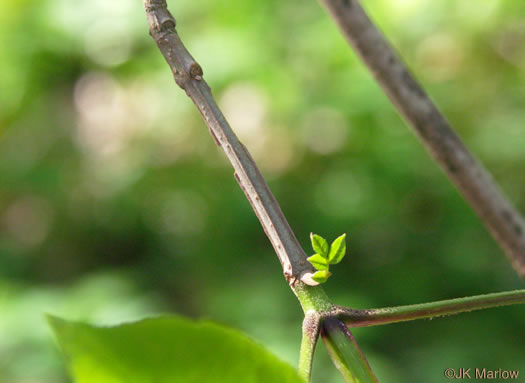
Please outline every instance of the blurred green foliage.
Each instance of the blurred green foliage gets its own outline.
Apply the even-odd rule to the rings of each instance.
[[[150,37],[140,0],[5,0],[0,3],[0,299],[0,383],[66,382],[65,370],[43,318],[45,312],[101,324],[121,322],[163,312],[206,318],[239,328],[294,365],[298,359],[301,311],[280,272],[280,265],[239,187],[223,154],[218,150],[190,100],[176,87],[169,70]],[[422,148],[316,1],[182,0],[169,2],[183,40],[200,64],[230,123],[254,155],[305,250],[309,248],[308,233],[314,231],[330,238],[341,232],[348,233],[348,253],[326,291],[337,303],[360,308],[402,305],[524,287],[483,226]],[[525,86],[525,3],[517,1],[439,0],[369,0],[365,6],[475,154],[485,163],[513,201],[525,212]],[[523,368],[525,343],[523,307],[510,307],[441,319],[355,330],[355,334],[380,379],[386,382],[438,382],[448,367]],[[314,367],[314,382],[341,382],[321,346]]]

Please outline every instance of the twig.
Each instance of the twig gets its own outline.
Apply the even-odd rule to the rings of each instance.
[[[300,350],[298,372],[301,377],[307,382],[310,382],[314,354],[320,331],[320,316],[317,312],[313,311],[306,314],[303,321],[302,332],[302,340]]]
[[[187,51],[175,29],[176,22],[168,10],[165,0],[143,0],[149,24],[151,34],[169,65],[174,75],[176,83],[183,89],[192,100],[204,119],[217,145],[223,149],[230,161],[235,171],[235,178],[244,192],[270,240],[281,263],[285,277],[291,285],[295,284],[299,280],[309,285],[318,285],[311,278],[315,270],[307,260],[305,255],[273,195],[248,151],[235,135],[216,103],[207,84],[203,79],[203,72],[200,66]]]
[[[521,276],[525,278],[525,220],[511,204],[487,171],[472,155],[464,145],[434,104],[414,78],[395,51],[364,11],[358,0],[321,0],[348,40],[371,71],[390,99],[421,139],[433,157],[463,194],[466,199],[482,220],[495,239],[505,251],[513,266]]]
[[[342,307],[338,306],[333,314],[346,323],[350,327],[362,327],[386,324],[425,318],[433,318],[441,316],[450,315],[482,309],[525,303],[525,290],[518,290],[507,292],[489,294],[420,304],[378,309],[370,309],[360,310]]]
[[[342,321],[334,317],[328,317],[323,320],[321,332],[322,338],[335,365],[347,383],[377,383],[378,381],[363,353],[357,344],[355,339],[351,333]]]
[[[301,304],[305,313],[305,320],[303,328],[303,341],[301,345],[299,371],[302,377],[309,381],[314,352],[320,329],[319,313],[333,311],[333,306],[321,286],[311,278],[316,271],[307,260],[305,255],[274,197],[248,151],[235,135],[213,98],[210,89],[202,77],[204,72],[185,48],[175,29],[175,20],[168,10],[165,0],[143,0],[150,28],[150,32],[173,72],[176,82],[193,101],[203,117],[216,143],[223,148],[235,171],[235,177],[251,204],[278,256],[286,278]],[[352,336],[350,342],[339,346],[358,358],[352,359],[350,365],[359,375],[363,371],[373,374],[368,363],[355,340]],[[349,331],[340,320],[336,319],[346,330],[345,337]],[[341,342],[338,332],[335,339]]]

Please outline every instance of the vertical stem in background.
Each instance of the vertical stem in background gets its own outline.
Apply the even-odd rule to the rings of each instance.
[[[344,323],[340,320],[334,317],[327,317],[323,322],[321,332],[322,338],[335,365],[347,383],[378,383],[378,380],[372,371],[368,362],[365,356],[359,347],[355,339]]]
[[[525,221],[518,211],[511,204],[487,171],[472,155],[452,129],[449,124],[415,79],[392,47],[364,11],[358,0],[321,0],[326,7],[346,38],[368,67],[392,102],[421,139],[430,153],[449,177],[481,219],[494,238],[505,251],[513,266],[521,276],[525,278]]]

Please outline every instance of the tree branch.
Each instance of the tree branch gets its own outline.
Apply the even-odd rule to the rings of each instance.
[[[446,120],[409,71],[395,51],[364,11],[358,0],[321,0],[324,4],[348,41],[361,57],[392,102],[424,143],[427,149],[474,209],[492,235],[504,250],[514,267],[521,276],[525,278],[525,221],[518,211],[511,204],[487,171],[472,155],[454,132]]]
[[[203,79],[203,72],[200,66],[187,51],[175,29],[176,22],[168,10],[165,0],[143,0],[149,24],[151,34],[172,70],[176,82],[187,94],[195,104],[205,121],[215,141],[224,151],[231,163],[235,171],[235,177],[250,203],[271,242],[280,261],[286,278],[291,285],[295,284],[299,280],[309,285],[318,285],[311,278],[315,270],[307,260],[305,255],[278,204],[248,151],[235,135],[216,103],[207,84]]]
[[[431,318],[476,310],[496,307],[515,304],[525,303],[525,290],[517,290],[508,292],[488,294],[421,304],[378,309],[370,309],[360,310],[342,307],[338,306],[335,310],[334,315],[345,322],[350,327],[362,327],[386,324],[425,318]]]

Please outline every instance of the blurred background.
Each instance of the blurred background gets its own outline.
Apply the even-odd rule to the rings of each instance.
[[[278,259],[232,175],[230,164],[214,143],[194,106],[174,82],[171,73],[149,35],[141,0],[5,0],[0,3],[0,343],[0,383],[67,382],[64,362],[43,317],[45,313],[101,324],[113,324],[162,313],[175,313],[194,318],[205,318],[240,329],[295,366],[298,356],[302,311],[282,276]],[[348,254],[325,288],[336,303],[361,308],[392,306],[523,288],[524,284],[468,206],[422,148],[316,1],[181,0],[169,2],[183,40],[201,66],[228,120],[256,159],[304,249],[311,254],[308,236],[311,230],[332,240],[345,231],[348,235]],[[525,212],[525,2],[498,0],[368,0],[365,8],[389,37],[472,151],[482,160],[518,208]],[[525,375],[525,308],[516,306],[439,319],[354,330],[379,379],[385,382],[441,382],[446,367],[521,369]],[[314,367],[314,382],[343,382],[321,346]]]

